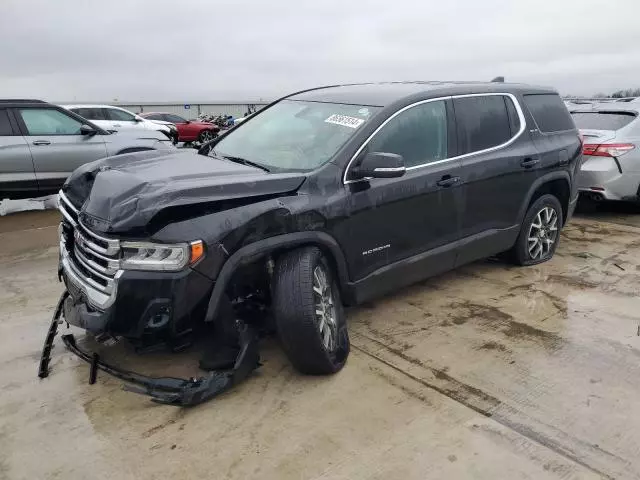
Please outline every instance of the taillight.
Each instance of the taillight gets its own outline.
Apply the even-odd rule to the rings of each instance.
[[[583,144],[583,154],[591,156],[612,157],[618,157],[634,149],[635,149],[635,144],[623,144]]]

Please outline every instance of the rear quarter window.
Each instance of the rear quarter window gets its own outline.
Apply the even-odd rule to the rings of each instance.
[[[617,130],[626,126],[636,119],[636,114],[629,112],[609,112],[597,111],[595,112],[575,112],[571,114],[578,129],[606,130]]]
[[[576,127],[564,103],[558,94],[532,94],[523,96],[525,105],[533,117],[540,131],[546,133],[550,133],[570,130],[574,130]]]

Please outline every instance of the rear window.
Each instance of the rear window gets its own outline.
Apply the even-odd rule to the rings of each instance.
[[[579,129],[610,130],[617,130],[624,127],[633,121],[636,117],[636,115],[630,112],[606,112],[600,111],[598,112],[576,112],[572,113],[573,120]]]
[[[466,97],[455,99],[454,104],[461,150],[461,154],[471,153],[490,148],[506,143],[512,136],[512,128],[519,128],[519,123],[514,119],[512,126],[503,95],[486,96]]]
[[[537,94],[533,95],[524,95],[524,102],[532,115],[537,125],[541,132],[548,133],[571,130],[576,128],[570,114],[560,96],[556,94]]]

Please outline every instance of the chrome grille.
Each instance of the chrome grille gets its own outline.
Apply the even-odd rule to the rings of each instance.
[[[59,192],[59,208],[64,219],[62,223],[60,234],[60,246],[68,256],[75,274],[79,276],[91,287],[107,295],[111,295],[115,290],[115,282],[119,269],[120,244],[118,240],[104,237],[93,232],[82,224],[79,218],[78,211],[64,194]]]

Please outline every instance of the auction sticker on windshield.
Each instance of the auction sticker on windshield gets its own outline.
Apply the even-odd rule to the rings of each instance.
[[[355,129],[357,128],[365,122],[365,120],[353,117],[342,115],[337,114],[333,114],[325,120],[326,123],[330,123],[339,125]]]

